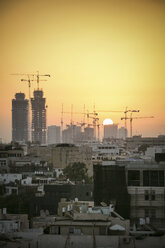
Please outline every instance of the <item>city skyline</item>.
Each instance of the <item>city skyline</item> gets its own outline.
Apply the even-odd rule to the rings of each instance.
[[[125,110],[126,106],[132,109],[140,109],[138,116],[152,116],[156,118],[133,121],[133,133],[145,136],[156,136],[165,133],[165,119],[164,110],[165,106],[164,95],[165,90],[164,61],[165,50],[164,46],[165,40],[164,24],[165,20],[164,14],[165,8],[165,3],[159,0],[131,1],[91,1],[21,1],[14,1],[1,1],[0,15],[2,35],[1,43],[2,53],[0,70],[1,74],[1,82],[0,86],[1,94],[0,102],[2,107],[0,114],[1,119],[0,130],[0,137],[5,141],[11,141],[11,102],[16,92],[23,92],[28,99],[28,84],[20,81],[21,77],[8,75],[12,73],[36,73],[37,69],[42,74],[50,74],[51,78],[46,82],[40,82],[40,86],[43,90],[48,105],[47,114],[47,125],[60,125],[61,117],[61,106],[63,102],[65,112],[70,112],[73,103],[73,112],[83,112],[83,106],[86,105],[86,110],[93,111],[93,105],[95,104],[96,111],[100,109],[107,110]],[[124,121],[121,121],[122,113],[100,113],[100,124],[105,118],[110,118],[116,123],[120,123],[120,126],[124,126]],[[83,115],[79,116],[73,115],[75,122],[83,120]],[[71,116],[67,114],[64,118],[66,123],[70,123]],[[31,93],[37,88],[36,82],[32,82]]]

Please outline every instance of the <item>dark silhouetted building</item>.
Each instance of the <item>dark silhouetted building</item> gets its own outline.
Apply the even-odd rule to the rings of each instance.
[[[32,142],[36,143],[37,142],[43,144],[47,143],[46,142],[46,107],[45,102],[46,104],[46,98],[43,98],[43,91],[41,90],[36,90],[32,93],[34,94],[34,98],[31,98],[32,116]]]
[[[98,165],[94,165],[94,202],[96,206],[100,205],[101,202],[104,202],[109,205],[111,203],[115,205],[115,209],[117,213],[119,213],[122,217],[127,218],[129,218],[130,212],[130,197],[128,193],[127,188],[125,173],[125,169],[124,166],[119,166],[113,165],[109,166],[105,166],[97,164]]]
[[[76,197],[80,201],[93,201],[93,185],[91,184],[79,184],[75,185],[67,184],[57,184],[55,185],[44,185],[44,191],[45,193],[43,197],[35,197],[33,201],[31,203],[31,214],[34,215],[38,215],[40,214],[40,210],[48,210],[50,214],[57,214],[58,208],[58,204],[61,200],[61,198],[65,198],[67,201],[71,200],[75,200]]]
[[[19,141],[24,141],[24,142],[28,141],[28,116],[29,106],[29,102],[26,98],[25,100],[25,94],[23,93],[16,93],[15,95],[15,99],[12,99],[12,141],[21,142]]]

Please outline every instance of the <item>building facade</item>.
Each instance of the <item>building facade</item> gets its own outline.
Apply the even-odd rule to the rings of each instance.
[[[128,192],[131,198],[130,209],[131,207],[130,218],[138,222],[139,218],[150,218],[151,223],[158,227],[162,227],[165,222],[165,161],[159,164],[152,162],[140,164],[136,163],[127,165],[125,169],[126,171],[126,179]]]
[[[85,164],[88,170],[88,175],[91,176],[93,175],[92,164],[92,148],[91,148],[87,146],[76,146],[72,144],[60,144],[55,147],[52,148],[52,163],[54,168],[57,168],[64,169],[67,165],[80,162]]]
[[[82,127],[78,126],[71,124],[72,125],[68,125],[67,128],[62,131],[62,142],[65,143],[76,143],[76,142],[81,140],[82,138],[81,128]]]
[[[60,143],[60,135],[61,129],[60,131],[60,126],[52,125],[53,126],[48,126],[48,131],[47,140],[48,144],[55,144]]]
[[[28,120],[29,106],[29,102],[26,98],[25,100],[25,94],[23,93],[16,93],[15,95],[15,99],[12,99],[12,141],[21,142],[27,142],[28,140]]]
[[[94,128],[90,127],[86,127],[85,129],[84,127],[84,140],[86,141],[90,141],[94,140]]]
[[[165,135],[160,135],[157,137],[143,137],[140,135],[136,136],[134,136],[130,138],[127,138],[126,140],[126,144],[128,149],[134,149],[140,146],[165,146]]]
[[[109,165],[111,166],[98,164],[94,166],[94,201],[96,206],[100,205],[101,202],[105,202],[107,205],[111,204],[115,204],[115,209],[121,216],[125,218],[129,218],[130,212],[130,197],[128,193],[127,188],[125,174],[125,170],[124,166]]]
[[[126,128],[124,127],[120,127],[118,130],[118,138],[120,139],[124,139],[128,136],[128,132]]]
[[[32,142],[36,143],[37,142],[43,144],[47,143],[46,142],[46,105],[46,98],[43,98],[43,91],[41,90],[36,90],[33,92],[34,96],[35,97],[31,98],[32,116]]]
[[[123,217],[130,217],[131,222],[138,225],[141,219],[150,223],[156,227],[163,228],[165,223],[165,162],[155,163],[157,162],[146,161],[140,160],[142,161],[136,161],[126,162],[122,164],[117,162],[111,165],[106,164],[94,165],[94,200],[96,205],[103,201],[103,202],[108,203],[111,201],[115,206],[116,211]]]
[[[116,124],[107,124],[109,125],[104,125],[104,139],[113,138],[113,139],[117,138],[118,132],[118,125]]]

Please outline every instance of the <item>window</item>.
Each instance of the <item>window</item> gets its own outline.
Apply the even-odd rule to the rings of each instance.
[[[150,212],[150,217],[152,218],[156,218],[156,209],[151,209]]]
[[[50,232],[52,234],[60,234],[60,226],[52,226]]]
[[[145,200],[149,200],[149,194],[148,190],[145,190]]]
[[[80,235],[81,233],[81,229],[77,228],[74,228],[74,234],[76,234]]]
[[[145,217],[149,217],[149,209],[145,209]]]
[[[150,184],[153,186],[159,186],[158,177],[158,171],[150,171]]]
[[[136,170],[129,170],[128,173],[128,186],[140,186],[140,171]]]
[[[153,189],[150,193],[148,190],[145,190],[145,192],[144,196],[145,200],[149,200],[154,201],[155,199],[155,192]]]
[[[73,227],[69,227],[69,234],[74,234],[74,228]]]
[[[149,171],[143,171],[143,186],[149,186],[150,185],[149,178]]]
[[[152,190],[151,193],[151,200],[154,201],[155,199],[155,191]]]
[[[9,189],[7,188],[5,190],[7,195],[9,193]]]
[[[164,186],[164,171],[162,170],[158,171],[160,170],[144,170],[143,173],[143,186]]]
[[[12,189],[12,194],[17,194],[17,189],[12,188],[14,189]]]
[[[159,171],[159,186],[164,186],[164,171]]]
[[[144,210],[145,218],[147,217],[152,218],[156,218],[156,209],[152,208],[154,209],[147,208]]]
[[[70,227],[69,228],[69,234],[75,234],[80,235],[81,233],[81,229],[80,228]]]
[[[106,235],[106,228],[107,227],[101,226],[99,228],[99,234],[102,235]]]

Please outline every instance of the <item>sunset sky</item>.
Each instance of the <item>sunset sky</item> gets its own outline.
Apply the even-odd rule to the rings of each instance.
[[[40,86],[44,91],[44,95],[47,99],[47,125],[60,124],[61,113],[61,105],[64,104],[64,111],[70,111],[73,103],[73,111],[82,113],[84,104],[91,113],[95,104],[95,110],[125,110],[126,105],[131,109],[140,109],[140,113],[133,116],[152,116],[156,118],[133,120],[133,134],[141,134],[145,136],[156,136],[165,133],[165,0],[53,0],[0,0],[0,20],[1,34],[0,45],[1,49],[0,72],[1,79],[0,88],[1,95],[0,100],[0,137],[6,142],[11,140],[11,101],[16,92],[25,92],[28,99],[28,85],[19,80],[23,77],[8,75],[12,73],[35,73],[38,69],[41,74],[51,74],[51,78],[46,82],[41,82]],[[100,113],[100,124],[106,118],[110,118],[121,127],[125,121],[121,121],[122,113]],[[75,123],[82,120],[83,115],[72,115]],[[70,115],[64,114],[64,121],[70,123]],[[36,87],[36,83],[32,83],[31,94]]]

